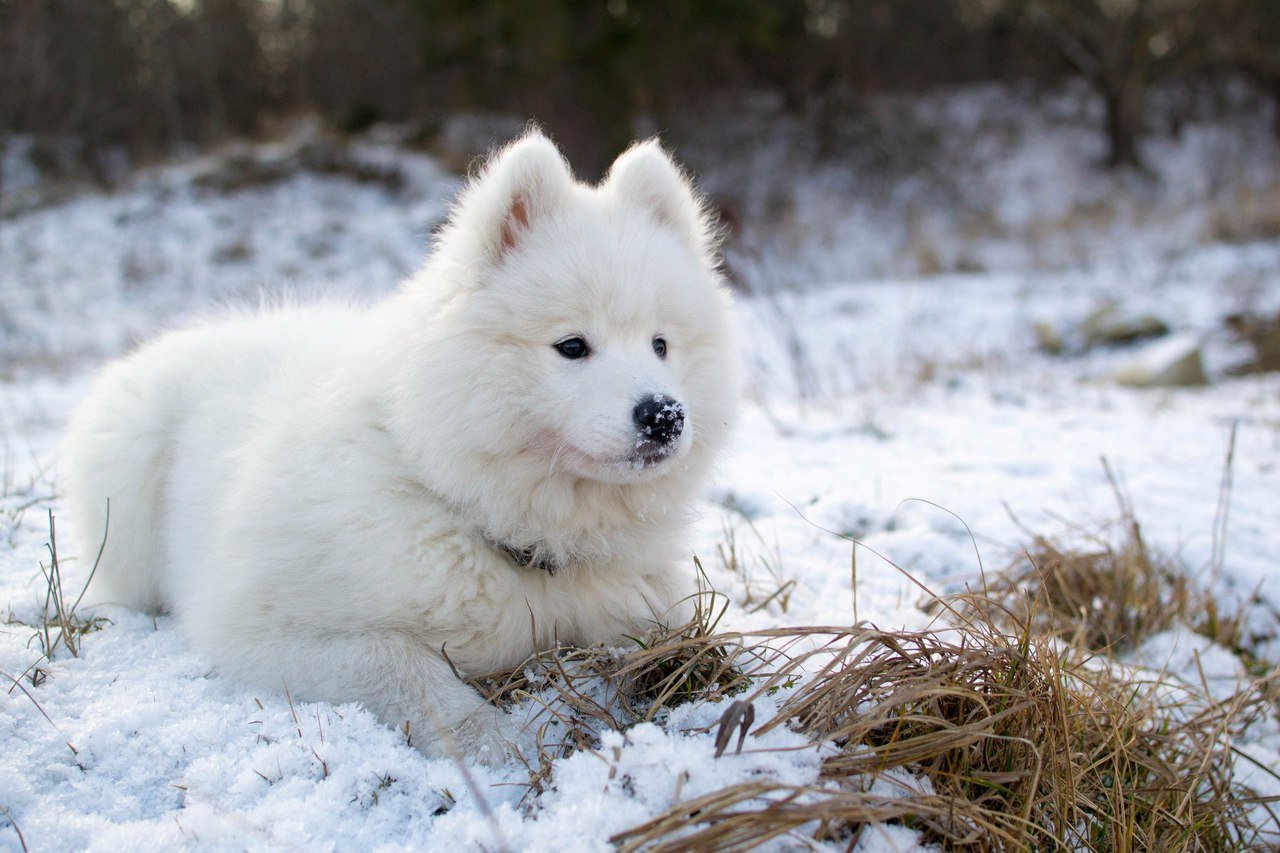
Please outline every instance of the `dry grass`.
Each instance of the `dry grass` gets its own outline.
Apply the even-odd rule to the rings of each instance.
[[[1262,689],[1253,685],[1225,702],[1211,703],[1186,690],[1178,696],[1118,668],[1097,666],[1067,650],[971,622],[965,628],[906,633],[827,629],[780,630],[758,635],[756,685],[744,702],[804,677],[775,716],[754,730],[755,735],[786,724],[836,748],[823,761],[821,778],[810,787],[757,778],[684,803],[611,839],[624,850],[740,850],[779,836],[796,834],[853,845],[868,825],[896,821],[949,848],[997,849],[1186,850],[1262,849],[1251,793],[1237,782],[1231,738],[1270,707]],[[871,784],[895,768],[928,781],[919,791],[888,792]],[[787,649],[821,639],[819,647],[788,655]],[[734,634],[713,642],[744,641]]]
[[[1280,824],[1270,802],[1245,785],[1241,761],[1271,774],[1233,745],[1252,724],[1275,719],[1278,673],[1271,669],[1227,698],[1211,698],[1206,687],[1122,665],[1112,654],[1182,621],[1228,646],[1239,647],[1242,616],[1223,616],[1213,597],[1191,585],[1174,561],[1149,549],[1119,486],[1119,537],[1100,536],[1082,550],[1036,536],[1028,568],[1012,570],[982,591],[934,601],[945,620],[929,630],[896,633],[865,626],[782,628],[749,633],[716,632],[718,610],[704,605],[688,625],[657,631],[630,651],[562,650],[542,655],[488,687],[502,701],[534,698],[548,710],[538,758],[529,766],[531,795],[553,782],[556,757],[597,746],[602,728],[624,729],[640,720],[664,721],[666,709],[689,700],[724,704],[716,736],[717,752],[768,749],[757,737],[782,726],[805,734],[823,750],[820,776],[808,785],[793,785],[764,774],[684,802],[610,839],[621,851],[743,850],[780,837],[801,846],[816,840],[853,847],[876,824],[895,823],[912,828],[947,850],[1271,850]],[[756,706],[765,695],[780,703],[777,715],[756,720]]]
[[[1272,184],[1257,188],[1246,186],[1237,190],[1233,198],[1212,208],[1207,222],[1207,235],[1212,241],[1238,243],[1272,239],[1280,234],[1280,184]]]
[[[722,568],[730,574],[741,578],[744,592],[740,603],[748,613],[755,613],[775,604],[782,614],[787,612],[796,584],[796,580],[787,577],[781,568],[781,554],[776,544],[770,546],[753,522],[748,518],[745,522],[756,542],[750,552],[739,546],[736,525],[727,521],[722,525],[723,541],[717,545],[717,552]],[[763,577],[755,569],[756,565],[763,569]]]
[[[1194,588],[1171,561],[1149,548],[1119,487],[1120,537],[1097,537],[1092,547],[1076,549],[1036,536],[1029,567],[995,580],[985,590],[935,602],[948,621],[925,631],[883,631],[871,626],[780,628],[747,633],[718,630],[728,602],[710,591],[696,597],[694,618],[680,626],[657,626],[628,649],[560,648],[537,655],[514,671],[476,681],[496,704],[536,703],[544,709],[537,754],[528,761],[528,797],[535,797],[553,783],[558,758],[599,747],[599,732],[651,721],[663,725],[671,708],[687,702],[719,703],[724,709],[716,729],[717,752],[772,749],[760,736],[782,727],[803,733],[822,750],[821,771],[810,784],[787,784],[765,773],[683,802],[609,839],[620,851],[743,850],[784,837],[798,846],[817,841],[853,847],[878,824],[903,824],[947,850],[1271,850],[1280,824],[1270,802],[1245,785],[1235,742],[1253,724],[1276,716],[1277,672],[1245,684],[1228,699],[1209,698],[1208,691],[1118,664],[1111,654],[1182,620],[1228,644],[1239,641],[1241,617],[1222,618],[1212,598]],[[76,655],[80,636],[96,626],[79,618],[64,594],[52,517],[45,617],[36,632],[45,659],[61,649]]]
[[[49,564],[40,566],[46,585],[46,593],[37,635],[43,657],[51,660],[60,646],[74,657],[79,657],[81,637],[85,634],[97,630],[107,621],[105,617],[85,618],[78,613],[78,608],[97,569],[106,543],[105,533],[91,570],[75,600],[69,603],[63,587],[63,576],[57,548],[56,523],[52,510],[48,512],[49,530],[49,540],[48,544]],[[108,503],[107,512],[108,523],[110,508]]]
[[[1247,636],[1245,605],[1224,605],[1212,591],[1193,582],[1179,560],[1148,545],[1131,504],[1108,464],[1103,460],[1119,510],[1118,520],[1098,531],[1076,531],[1069,542],[1031,533],[1032,544],[1021,557],[995,578],[985,579],[985,589],[949,598],[949,605],[1017,631],[1026,627],[1035,634],[1054,636],[1077,648],[1104,654],[1126,654],[1151,635],[1183,625],[1242,656],[1250,666],[1267,668],[1252,656],[1251,638]],[[1230,485],[1230,457],[1235,445],[1233,433],[1215,531],[1225,527]],[[1215,576],[1221,573],[1221,554],[1215,544],[1215,564],[1206,568]]]
[[[231,146],[220,156],[209,159],[192,180],[196,187],[225,193],[278,183],[299,174],[306,173],[343,177],[357,183],[378,185],[391,192],[398,192],[406,186],[406,177],[398,166],[362,157],[358,151],[336,139],[328,137],[312,125],[304,125],[294,137],[274,146],[259,147],[240,145]]]
[[[602,729],[622,730],[639,722],[664,721],[671,708],[693,701],[719,701],[751,686],[743,664],[753,656],[737,636],[715,634],[715,629],[729,602],[711,591],[694,596],[694,614],[685,624],[674,626],[656,624],[646,636],[633,638],[634,648],[620,649],[597,646],[587,648],[559,647],[533,655],[516,669],[471,680],[489,701],[504,707],[528,701],[544,709],[538,732],[538,752],[528,761],[530,796],[540,794],[553,775],[555,760],[582,749],[592,749]]]
[[[781,836],[854,844],[868,826],[890,822],[912,827],[946,848],[994,849],[1185,850],[1265,849],[1259,828],[1267,809],[1237,778],[1232,738],[1273,709],[1271,680],[1250,684],[1226,701],[1210,701],[1194,688],[1177,688],[1030,632],[1009,633],[976,611],[952,626],[917,632],[889,632],[868,628],[785,628],[752,633],[714,632],[706,610],[693,623],[660,633],[625,653],[596,648],[545,653],[502,680],[486,682],[493,696],[503,701],[534,698],[550,712],[536,761],[529,764],[531,796],[552,782],[555,758],[597,746],[601,727],[624,729],[640,720],[663,721],[663,710],[687,700],[725,703],[718,733],[718,753],[783,725],[804,733],[827,749],[819,780],[801,787],[760,776],[685,802],[610,839],[622,850],[742,850]],[[763,696],[783,697],[779,713],[753,727],[755,703]],[[873,782],[922,779],[917,788],[895,791]]]
[[[46,472],[42,470],[33,475],[24,483],[17,482],[14,477],[12,461],[12,450],[7,437],[0,432],[0,543],[12,548],[15,543],[14,537],[21,526],[26,512],[30,509],[53,499],[52,489],[45,480]]]
[[[39,646],[40,657],[21,675],[37,687],[48,674],[42,664],[52,660],[61,648],[74,657],[79,657],[82,637],[99,629],[110,620],[103,616],[86,617],[79,612],[79,606],[98,566],[106,541],[106,532],[89,574],[75,599],[70,600],[64,586],[64,576],[58,552],[56,520],[51,510],[48,515],[49,535],[47,546],[49,558],[48,564],[40,563],[40,569],[45,585],[45,593],[40,613],[34,623],[23,622],[10,614],[6,624],[27,626],[33,630],[31,642]],[[111,508],[107,506],[108,523]],[[9,676],[16,686],[18,681]]]
[[[656,624],[648,635],[631,639],[636,648],[626,651],[599,646],[584,648],[560,647],[534,655],[514,671],[494,674],[472,680],[489,701],[502,705],[549,696],[559,700],[554,710],[563,713],[566,709],[581,719],[593,719],[617,730],[638,722],[660,719],[668,709],[695,700],[715,701],[746,689],[747,680],[738,658],[747,651],[730,635],[717,635],[714,630],[729,603],[715,593],[707,592],[694,596],[694,616],[686,623],[675,627]],[[608,684],[596,684],[603,676]]]
[[[1024,557],[988,582],[984,591],[957,596],[958,602],[1006,625],[1028,624],[1038,633],[1055,635],[1076,646],[1098,652],[1126,652],[1150,635],[1169,629],[1200,609],[1204,599],[1175,561],[1147,547],[1138,523],[1126,515],[1118,524],[1119,536],[1105,533],[1084,535],[1082,544],[1069,544],[1036,534]]]

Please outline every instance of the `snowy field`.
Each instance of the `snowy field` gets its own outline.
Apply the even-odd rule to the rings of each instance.
[[[740,345],[750,385],[735,443],[701,506],[689,547],[731,604],[721,628],[852,624],[856,617],[884,629],[925,627],[918,581],[936,592],[954,590],[1012,562],[1035,534],[1099,529],[1119,514],[1101,459],[1117,470],[1151,546],[1176,556],[1196,580],[1232,601],[1258,594],[1250,628],[1256,657],[1280,661],[1280,633],[1268,614],[1279,612],[1280,374],[1231,375],[1250,355],[1227,325],[1233,313],[1274,316],[1280,308],[1280,238],[1221,241],[1204,225],[1218,196],[1205,185],[1233,131],[1210,127],[1162,145],[1155,185],[1175,187],[1145,220],[1129,211],[1113,235],[1099,222],[1056,237],[1045,264],[1021,256],[1008,235],[964,238],[927,218],[933,257],[970,259],[925,271],[910,252],[887,253],[866,204],[840,212],[821,183],[796,194],[790,221],[831,219],[829,231],[805,224],[788,249],[738,240],[729,261],[754,292],[739,298]],[[57,448],[64,421],[97,364],[157,330],[243,302],[292,294],[374,300],[416,265],[459,180],[432,158],[368,140],[336,168],[269,169],[297,155],[297,140],[141,172],[127,188],[44,201],[0,218],[0,673],[0,849],[167,849],[182,845],[223,849],[606,850],[611,837],[679,802],[751,777],[815,784],[820,753],[784,726],[749,741],[741,754],[713,757],[718,705],[681,706],[662,726],[644,722],[557,763],[551,785],[531,797],[525,767],[468,768],[425,759],[359,706],[296,702],[219,678],[187,647],[171,619],[106,608],[100,630],[84,635],[80,654],[41,662],[31,626],[42,620],[51,514],[60,515]],[[1047,128],[1040,149],[1023,139],[1018,160],[988,162],[989,174],[1012,174],[992,209],[1032,230],[1029,212],[1100,191],[1088,167],[1089,146]],[[1246,669],[1231,652],[1190,633],[1157,635],[1135,653],[1151,668],[1228,691]],[[1178,346],[1199,352],[1208,383],[1197,387],[1128,388],[1111,377]],[[1153,342],[1085,347],[1082,323],[1109,302],[1115,318],[1158,318],[1170,331]],[[1236,744],[1264,766],[1280,767],[1280,723],[1263,718]],[[888,826],[862,833],[859,850],[912,850],[920,836]],[[1233,424],[1236,432],[1225,548],[1216,558],[1215,522]],[[1240,180],[1277,186],[1280,168],[1275,148],[1254,150]],[[59,553],[72,600],[94,555]],[[1062,337],[1064,353],[1043,352],[1037,323]],[[1251,780],[1263,795],[1280,794],[1280,783],[1258,771]],[[797,834],[772,842],[780,850],[822,846]],[[849,538],[859,541],[857,589],[851,587]],[[898,207],[880,212],[896,241]],[[737,566],[722,559],[732,539]]]

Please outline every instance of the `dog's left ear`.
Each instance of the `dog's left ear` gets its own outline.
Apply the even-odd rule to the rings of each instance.
[[[650,139],[633,145],[614,161],[604,184],[621,202],[644,209],[659,223],[675,229],[682,239],[699,255],[715,248],[714,230],[702,199],[694,190],[690,181],[662,148],[656,139]]]

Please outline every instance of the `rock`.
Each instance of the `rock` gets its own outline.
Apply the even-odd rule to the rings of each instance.
[[[1237,340],[1247,342],[1253,350],[1253,356],[1239,364],[1230,368],[1229,372],[1235,375],[1242,375],[1280,370],[1280,314],[1270,318],[1248,315],[1232,315],[1226,319],[1227,326]]]
[[[1036,337],[1038,346],[1042,351],[1052,355],[1061,355],[1065,349],[1065,342],[1062,335],[1055,326],[1042,320],[1034,325],[1033,330]]]
[[[1112,381],[1135,387],[1181,387],[1205,385],[1208,381],[1198,341],[1194,335],[1184,334],[1167,338],[1146,347],[1130,361],[1113,371],[1109,376]]]
[[[1159,318],[1149,314],[1124,314],[1115,303],[1105,303],[1086,317],[1079,326],[1079,332],[1087,347],[1099,345],[1115,345],[1131,343],[1168,334],[1169,326]]]
[[[192,184],[200,189],[227,192],[279,183],[303,172],[342,176],[358,183],[379,184],[393,192],[402,190],[408,182],[403,169],[394,163],[385,162],[342,139],[333,137],[312,121],[301,124],[287,139],[277,143],[260,145],[238,144],[202,159],[193,169]]]
[[[1098,346],[1120,346],[1163,336],[1169,333],[1169,326],[1155,315],[1125,313],[1116,302],[1105,302],[1078,323],[1067,326],[1046,321],[1036,322],[1032,329],[1040,350],[1052,355],[1083,352]]]

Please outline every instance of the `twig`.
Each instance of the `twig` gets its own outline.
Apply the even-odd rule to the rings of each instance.
[[[1210,570],[1211,581],[1215,582],[1219,580],[1225,567],[1225,553],[1228,534],[1228,524],[1233,484],[1233,467],[1239,421],[1233,420],[1230,427],[1226,454],[1213,525]]]

